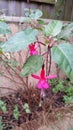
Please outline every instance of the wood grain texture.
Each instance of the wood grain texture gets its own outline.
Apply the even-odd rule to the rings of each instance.
[[[72,14],[73,8],[73,0],[68,1],[70,0],[66,0],[65,4],[66,2],[65,6],[64,19],[70,20],[70,18],[73,22],[73,12]]]
[[[27,2],[27,0],[0,0],[0,10],[2,10],[6,9],[5,13],[6,15],[7,17],[7,15],[10,16],[24,16],[24,8],[29,8],[29,5],[31,9],[39,9],[43,11],[43,18],[53,18],[53,15],[50,15],[54,13],[54,6],[55,8],[54,4],[55,0],[30,0],[30,6]]]
[[[4,11],[6,15],[7,17],[7,15],[10,16],[20,16],[18,17],[24,16],[24,8],[29,8],[29,5],[31,9],[38,9],[42,10],[43,14],[42,18],[53,19],[63,20],[68,21],[73,21],[73,0],[58,0],[56,4],[55,3],[56,0],[30,0],[30,4],[27,3],[27,0],[0,0],[0,10]]]
[[[55,4],[57,2],[54,0],[29,0],[31,1],[38,2],[51,4]]]

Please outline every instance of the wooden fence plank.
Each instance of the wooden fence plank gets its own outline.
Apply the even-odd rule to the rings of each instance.
[[[21,1],[16,1],[15,5],[16,9],[16,15],[19,16],[17,15],[21,16]]]
[[[9,15],[13,16],[16,15],[16,2],[13,0],[9,0],[8,5]]]
[[[2,10],[7,16],[8,12],[8,8],[7,1],[5,0],[0,0],[0,10]]]
[[[65,19],[70,20],[71,18],[71,14],[73,6],[73,0],[68,1],[70,0],[66,0],[65,5],[65,6],[64,19],[65,21]]]
[[[51,4],[55,4],[56,2],[56,0],[29,0],[31,1],[38,2]]]
[[[73,21],[73,9],[72,7],[71,17],[71,21]]]
[[[69,20],[73,21],[73,0],[57,0],[57,4],[53,4],[51,3],[55,3],[56,0],[30,0],[30,8],[35,9],[39,8],[40,9],[43,11],[43,18],[54,19],[58,19],[60,20],[71,21]],[[5,14],[10,16],[12,15],[19,16],[24,16],[24,8],[28,8],[27,0],[0,0],[0,10],[2,10],[6,9]],[[56,9],[56,14],[55,11],[55,7]],[[55,6],[56,5],[58,6]]]

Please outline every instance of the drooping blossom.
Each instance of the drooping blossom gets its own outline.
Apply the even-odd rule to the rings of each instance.
[[[32,43],[32,44],[29,45],[29,54],[32,55],[37,55],[38,54],[37,47],[38,47],[37,44]]]
[[[53,75],[47,76],[46,77],[44,68],[43,66],[40,74],[40,76],[39,76],[32,74],[32,77],[39,80],[37,86],[39,89],[46,89],[50,87],[50,85],[47,80],[50,79],[57,78],[57,75]]]
[[[50,85],[47,80],[50,79],[57,78],[57,75],[53,75],[47,76],[46,77],[44,67],[43,65],[41,72],[40,71],[40,76],[39,76],[32,74],[32,77],[38,80],[39,80],[37,86],[38,89],[41,89],[41,95],[40,93],[41,97],[45,97],[45,90],[50,87]]]

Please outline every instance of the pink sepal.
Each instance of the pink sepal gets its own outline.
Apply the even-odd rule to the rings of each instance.
[[[47,76],[46,79],[50,79],[57,78],[57,75],[49,75],[51,76]]]
[[[40,77],[36,75],[32,74],[31,75],[32,77],[36,79],[40,79]]]

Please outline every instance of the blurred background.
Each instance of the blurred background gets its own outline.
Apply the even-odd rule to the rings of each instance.
[[[0,0],[0,15],[13,16],[17,16],[21,17],[19,16],[24,16],[24,8],[29,8],[30,5],[30,8],[34,9],[37,8],[35,9],[40,8],[38,9],[42,10],[43,14],[43,18],[48,19],[56,19],[66,21],[73,21],[73,0]],[[29,5],[28,3],[29,1]]]

